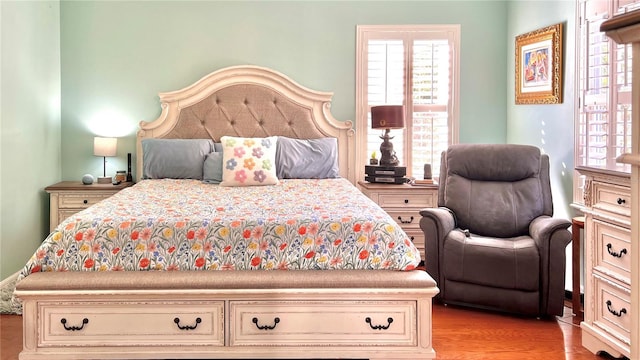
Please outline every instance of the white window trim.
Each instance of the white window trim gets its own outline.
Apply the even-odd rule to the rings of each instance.
[[[365,180],[364,166],[368,164],[369,154],[367,153],[368,105],[366,98],[367,83],[366,70],[367,61],[366,42],[370,33],[388,32],[390,37],[397,38],[397,32],[414,32],[437,33],[448,32],[453,42],[454,46],[451,59],[452,64],[451,93],[448,127],[449,144],[456,144],[459,140],[459,111],[460,97],[459,93],[460,65],[460,31],[461,27],[458,23],[449,25],[357,25],[356,71],[356,166],[361,166],[361,170],[357,170],[357,181]],[[412,77],[407,74],[406,77],[410,82]]]

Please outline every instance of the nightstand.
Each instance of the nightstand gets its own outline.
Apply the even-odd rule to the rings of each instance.
[[[398,223],[411,239],[420,252],[424,261],[425,253],[425,242],[424,235],[419,225],[421,217],[419,211],[424,208],[437,206],[438,188],[437,184],[429,185],[416,185],[402,184],[398,185],[379,183],[370,183],[359,180],[358,185],[361,191],[375,202],[381,207]]]
[[[132,186],[134,182],[124,182],[117,185],[107,184],[97,184],[85,185],[78,181],[63,181],[47,187],[44,190],[50,194],[50,231],[54,231],[58,224],[70,216],[96,203],[113,195],[123,189]]]

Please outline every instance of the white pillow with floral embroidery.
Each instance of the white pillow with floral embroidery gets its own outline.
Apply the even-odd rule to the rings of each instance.
[[[277,137],[273,136],[264,138],[244,138],[238,137],[224,136],[220,138],[223,149],[223,177],[220,186],[241,186],[274,185],[279,183],[276,173],[275,159],[276,151]]]

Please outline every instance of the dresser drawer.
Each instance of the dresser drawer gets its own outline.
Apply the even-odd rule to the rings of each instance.
[[[434,207],[436,203],[434,193],[417,193],[413,191],[409,191],[405,192],[386,192],[378,194],[378,204],[384,208],[403,208],[403,207],[420,209],[426,207]]]
[[[596,245],[595,253],[596,257],[596,269],[604,273],[619,279],[629,284],[631,275],[631,256],[630,252],[631,248],[630,239],[631,237],[629,229],[594,219],[593,222]]]
[[[415,346],[418,340],[417,335],[416,302],[412,301],[362,301],[302,301],[298,302],[284,301],[279,302],[263,301],[258,302],[242,301],[230,301],[230,346],[278,346],[349,345],[360,346],[364,345],[387,346]]]
[[[630,344],[631,315],[630,290],[612,284],[605,279],[596,277],[595,292],[596,297],[595,306],[596,306],[595,313],[594,325],[619,339],[625,343]]]
[[[596,181],[593,181],[593,209],[596,209],[620,216],[629,217],[631,212],[630,189],[629,187]]]
[[[122,303],[118,304],[92,303],[60,304],[43,302],[39,304],[39,325],[42,337],[38,339],[38,347],[57,346],[86,346],[90,345],[107,346],[166,345],[172,344],[189,345],[211,345],[224,346],[223,322],[224,302],[216,301],[214,302],[185,302],[168,304],[162,303]]]
[[[99,194],[93,193],[89,194],[60,194],[58,198],[58,208],[68,208],[83,209],[97,203],[102,200],[107,198],[113,195],[113,193],[101,193]]]

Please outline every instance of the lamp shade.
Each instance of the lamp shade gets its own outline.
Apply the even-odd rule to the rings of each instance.
[[[107,157],[116,156],[117,144],[117,138],[95,137],[94,140],[94,155],[97,156]]]
[[[402,105],[385,105],[381,106],[375,106],[371,107],[372,129],[399,129],[404,128],[404,111]]]

